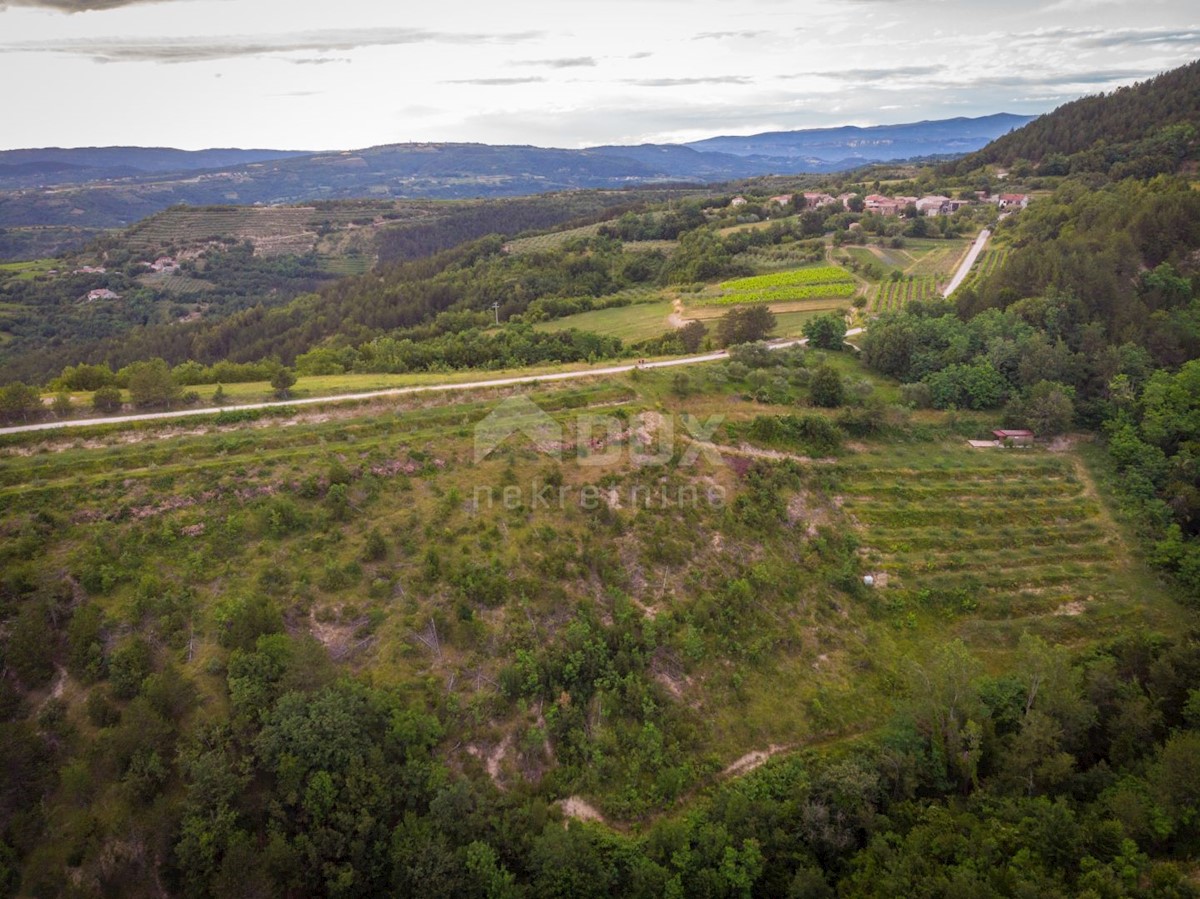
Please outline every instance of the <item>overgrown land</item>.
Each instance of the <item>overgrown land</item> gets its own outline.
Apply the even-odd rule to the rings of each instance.
[[[6,265],[0,300],[0,413],[12,424],[213,405],[197,417],[0,435],[0,889],[19,896],[1194,896],[1200,893],[1200,290],[1196,120],[1200,67],[1193,65],[1116,95],[1073,103],[968,158],[941,167],[885,166],[818,181],[753,181],[698,195],[533,200],[521,209],[556,228],[504,234],[490,211],[428,206],[428,233],[393,209],[330,210],[310,245],[264,251],[265,233],[212,234],[225,212],[174,210],[75,256]],[[613,359],[662,358],[725,347],[717,362],[341,403],[333,395],[378,386],[476,380],[489,372],[559,372]],[[982,227],[995,233],[965,284],[945,300],[942,291]],[[976,446],[1000,427],[1035,430],[1034,446]],[[241,401],[325,395],[328,403],[250,411]],[[929,213],[894,198],[955,199]],[[771,347],[764,339],[804,335],[806,346]]]

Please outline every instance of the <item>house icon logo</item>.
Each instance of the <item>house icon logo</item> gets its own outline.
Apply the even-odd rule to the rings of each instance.
[[[518,395],[507,399],[476,425],[474,431],[474,459],[477,464],[485,459],[510,437],[515,434],[524,435],[538,451],[561,459],[564,432],[562,426],[526,396]]]

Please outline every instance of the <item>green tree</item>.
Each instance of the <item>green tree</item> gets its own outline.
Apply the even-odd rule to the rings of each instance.
[[[683,327],[678,329],[677,333],[684,351],[688,353],[695,353],[700,349],[707,332],[707,328],[702,322],[693,320],[686,323]]]
[[[1074,400],[1075,390],[1070,386],[1050,381],[1042,381],[1034,385],[1023,405],[1025,418],[1029,428],[1039,435],[1052,436],[1061,434],[1072,428],[1075,412]]]
[[[281,367],[271,376],[271,385],[274,389],[277,397],[282,398],[287,398],[290,392],[290,388],[296,383],[296,376],[290,369]]]
[[[776,326],[777,320],[769,308],[763,304],[744,307],[735,307],[723,316],[718,324],[717,337],[721,346],[727,347],[764,340]]]
[[[139,636],[126,641],[113,652],[109,664],[109,674],[114,693],[118,698],[129,699],[137,695],[145,679],[151,671],[152,657],[149,644]]]
[[[110,414],[119,411],[122,405],[122,395],[120,389],[114,386],[106,386],[96,389],[92,399],[92,406],[95,411]]]
[[[34,414],[42,409],[40,393],[36,387],[19,382],[12,382],[0,389],[0,421],[26,421]]]
[[[218,384],[211,398],[212,403],[215,405],[224,405],[228,400],[227,396],[221,384]]]
[[[60,418],[65,418],[70,416],[73,408],[70,394],[65,391],[57,393],[53,402],[52,408],[56,416]]]
[[[827,365],[822,365],[815,368],[809,383],[809,390],[812,401],[815,405],[826,408],[838,408],[844,403],[844,387],[841,377],[836,370]]]
[[[134,363],[126,369],[129,393],[135,406],[146,408],[161,407],[168,407],[181,396],[182,390],[175,380],[166,362],[159,357],[148,361]]]
[[[23,684],[30,688],[36,688],[48,683],[54,673],[53,656],[55,640],[50,625],[48,611],[44,603],[39,601],[29,601],[24,603],[12,623],[4,650],[3,663],[12,670]]]
[[[836,351],[841,351],[847,330],[844,318],[834,312],[813,317],[804,323],[803,332],[812,347]]]

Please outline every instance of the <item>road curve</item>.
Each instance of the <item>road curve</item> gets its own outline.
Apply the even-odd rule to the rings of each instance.
[[[968,251],[966,256],[949,283],[942,293],[943,297],[949,297],[961,284],[967,277],[978,257],[985,247],[991,235],[991,231],[986,228],[981,231]]]
[[[575,380],[625,373],[637,369],[667,368],[716,361],[727,358],[729,352],[722,350],[705,354],[641,363],[632,363],[575,371],[451,383],[438,383],[386,389],[358,393],[265,402],[232,406],[195,408],[153,413],[49,422],[0,428],[0,435],[57,430],[69,428],[166,420],[249,410],[295,407],[358,401],[392,396],[510,386],[543,382]],[[781,349],[807,343],[805,338],[772,342],[770,349]],[[861,332],[861,329],[851,329],[846,336]]]

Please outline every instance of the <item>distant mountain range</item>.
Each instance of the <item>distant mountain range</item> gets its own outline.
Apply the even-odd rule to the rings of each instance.
[[[101,228],[124,226],[179,202],[193,205],[306,203],[324,199],[510,196],[580,188],[613,188],[669,182],[709,183],[768,174],[826,173],[886,160],[958,155],[979,149],[993,139],[1029,122],[1031,117],[1001,114],[977,118],[959,118],[892,126],[831,128],[768,133],[747,137],[717,137],[685,145],[603,146],[579,150],[449,143],[408,143],[352,151],[320,152],[221,149],[196,151],[126,147],[0,151],[0,228],[43,226]]]

